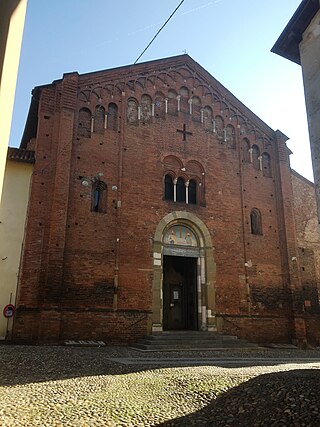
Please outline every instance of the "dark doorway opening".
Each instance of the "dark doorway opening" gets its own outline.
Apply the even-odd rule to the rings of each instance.
[[[197,258],[173,256],[164,256],[163,265],[163,330],[198,330],[197,311]]]

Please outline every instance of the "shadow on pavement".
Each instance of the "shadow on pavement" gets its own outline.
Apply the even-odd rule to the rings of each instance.
[[[297,370],[260,375],[227,391],[213,400],[205,407],[198,411],[177,419],[158,424],[158,427],[185,426],[244,427],[299,426],[320,427],[320,370]]]
[[[241,367],[245,368],[253,366],[272,366],[284,363],[270,358],[266,363],[257,363],[254,359],[241,362],[242,357],[238,356],[236,365],[230,365],[219,362],[219,358],[224,359],[228,357],[228,353],[220,354],[205,354],[201,353],[186,357],[183,352],[178,356],[171,355],[161,356],[161,361],[156,354],[143,354],[131,351],[127,348],[112,348],[108,347],[94,348],[85,348],[46,346],[21,346],[9,345],[0,347],[0,386],[7,386],[83,377],[103,375],[118,375],[162,368],[173,368],[197,366],[211,366],[231,368]],[[301,358],[306,357],[303,353],[298,353]],[[315,362],[320,362],[319,358],[311,360]],[[215,361],[208,363],[209,357]],[[198,360],[195,365],[191,359]]]
[[[9,386],[48,381],[100,375],[120,375],[129,372],[128,367],[117,363],[112,363],[109,359],[109,355],[105,348],[80,348],[48,346],[9,346],[0,347],[0,386]]]

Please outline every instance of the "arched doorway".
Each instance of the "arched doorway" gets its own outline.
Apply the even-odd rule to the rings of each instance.
[[[162,282],[163,296],[163,330],[197,330],[199,321],[198,316],[198,294],[202,290],[197,288],[198,276],[198,265],[197,261],[200,256],[199,242],[193,230],[182,223],[176,223],[167,228],[163,238],[163,278]]]
[[[165,216],[159,223],[155,232],[153,257],[154,261],[153,294],[153,314],[152,331],[175,330],[216,330],[215,316],[215,296],[214,292],[215,274],[214,251],[210,234],[204,223],[196,216],[188,212],[183,212],[176,211]]]

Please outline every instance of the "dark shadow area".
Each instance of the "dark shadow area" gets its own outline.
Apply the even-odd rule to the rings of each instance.
[[[289,359],[288,353],[283,353],[282,357],[288,359],[285,361],[270,357],[265,357],[269,352],[261,352],[257,355],[248,353],[231,357],[229,352],[218,353],[212,352],[198,352],[188,353],[180,352],[179,355],[170,353],[143,353],[132,350],[126,347],[86,347],[2,345],[0,349],[0,386],[8,386],[56,380],[103,375],[119,375],[163,368],[173,368],[203,366],[211,366],[229,368],[243,368],[257,366],[273,366],[288,363],[320,363],[319,352],[315,353],[318,357],[302,361],[308,356],[302,351],[295,352],[295,356]],[[264,359],[259,361],[259,357]]]
[[[109,358],[113,356],[109,352],[105,347],[97,348],[85,348],[45,346],[10,346],[0,346],[0,386],[5,386],[20,385],[46,381],[85,377],[99,375],[120,375],[131,371],[127,366],[120,364],[110,362]]]
[[[303,426],[320,427],[320,370],[297,370],[260,375],[227,391],[213,400],[201,410],[180,418],[162,423],[157,425],[162,427],[179,426],[194,426],[235,427],[248,427],[295,426],[299,427]]]

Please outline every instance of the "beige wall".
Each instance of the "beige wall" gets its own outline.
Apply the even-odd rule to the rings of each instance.
[[[320,134],[320,60],[320,10],[315,16],[306,30],[303,35],[303,39],[300,44],[300,53],[303,76],[308,120],[311,151],[313,164],[313,168],[315,179],[319,220],[320,218]]]
[[[22,39],[26,10],[27,0],[0,1],[0,15],[1,19],[0,32],[0,115],[1,119],[0,134],[0,197],[1,199],[2,186],[7,152],[9,141],[13,107],[21,48]]]
[[[320,343],[320,303],[319,305],[320,295],[320,226],[318,222],[315,195],[315,188],[313,184],[292,170],[292,180],[297,238],[298,253],[296,262],[300,272],[302,285],[300,298],[301,302],[304,306],[304,314],[307,340],[309,344],[318,346]]]
[[[19,162],[8,160],[6,164],[2,197],[0,207],[0,338],[4,338],[6,334],[7,322],[3,315],[3,309],[10,301],[10,294],[12,303],[14,303],[15,299],[22,241],[23,241],[30,182],[33,169],[33,164]],[[12,324],[12,318],[9,322],[9,330],[11,330]]]
[[[294,171],[292,171],[292,183],[294,199],[294,204],[296,228],[297,244],[299,248],[307,248],[313,250],[315,254],[316,270],[320,279],[320,225],[318,222],[314,184]]]

